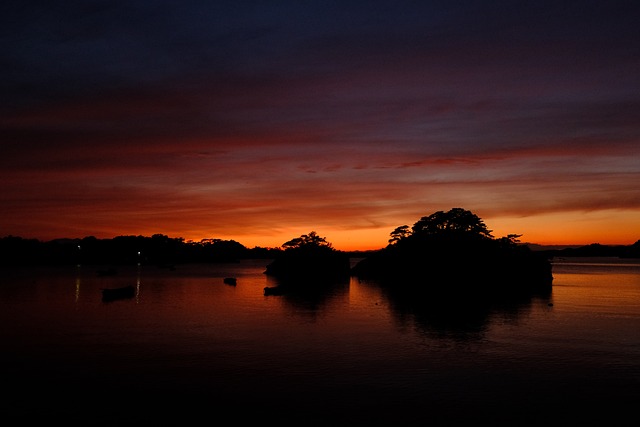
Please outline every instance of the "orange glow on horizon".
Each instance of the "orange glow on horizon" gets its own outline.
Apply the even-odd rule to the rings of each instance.
[[[248,248],[258,247],[269,248],[277,248],[287,241],[313,231],[328,241],[335,249],[347,251],[363,251],[380,249],[386,246],[391,233],[397,226],[414,224],[419,218],[409,220],[405,217],[397,220],[385,219],[392,225],[373,225],[369,227],[347,227],[300,225],[293,227],[280,227],[269,230],[246,228],[226,225],[219,230],[196,228],[181,231],[179,223],[166,228],[152,228],[121,223],[105,222],[97,228],[91,223],[77,224],[74,233],[65,228],[56,228],[53,223],[43,225],[48,232],[46,236],[27,233],[12,233],[11,235],[27,238],[34,238],[45,241],[60,238],[80,238],[91,236],[102,239],[107,239],[123,235],[134,235],[151,236],[155,234],[164,234],[171,238],[182,238],[186,241],[198,242],[204,239],[234,240]],[[563,212],[521,216],[514,215],[496,216],[484,216],[472,209],[484,221],[494,237],[498,238],[510,234],[521,234],[520,241],[524,243],[533,243],[541,245],[586,245],[596,243],[607,245],[631,245],[640,239],[640,214],[634,211],[624,210],[608,210],[588,212]],[[78,234],[77,229],[86,230],[85,234]],[[226,230],[236,230],[238,233],[230,233]]]
[[[496,239],[511,234],[521,234],[520,241],[524,243],[533,243],[541,245],[579,246],[597,243],[605,245],[631,245],[640,239],[640,214],[630,211],[599,211],[582,213],[570,212],[523,216],[509,216],[486,218],[481,217]],[[332,227],[296,227],[282,228],[267,234],[236,234],[238,235],[212,233],[208,235],[197,232],[183,234],[178,232],[161,233],[174,238],[181,237],[188,241],[200,242],[200,240],[212,238],[237,241],[247,247],[277,248],[287,241],[314,230],[337,249],[347,251],[363,251],[380,249],[386,246],[391,233],[395,227],[406,224],[411,226],[418,218],[413,221],[398,221],[394,226],[351,229]],[[122,233],[101,237],[106,238],[129,234],[151,236],[159,231],[149,231],[145,233]]]
[[[543,245],[586,245],[596,243],[607,245],[631,245],[640,239],[640,215],[636,211],[611,211],[577,212],[557,213],[514,218],[510,217],[494,218],[490,223],[485,221],[493,231],[494,236],[499,237],[512,233],[522,234],[521,241]],[[488,224],[494,223],[493,228]]]

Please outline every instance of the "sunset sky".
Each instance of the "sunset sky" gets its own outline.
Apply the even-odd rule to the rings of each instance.
[[[313,230],[341,250],[384,248],[393,229],[439,210],[461,207],[479,215],[497,238],[511,233],[522,234],[521,241],[543,244],[631,244],[640,238],[640,1],[309,1],[10,1],[0,5],[0,234],[45,240],[68,237],[164,234],[196,241],[206,238],[233,239],[247,246],[274,247]]]

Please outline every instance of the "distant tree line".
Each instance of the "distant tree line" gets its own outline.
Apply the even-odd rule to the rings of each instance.
[[[542,250],[542,252],[554,257],[608,257],[631,258],[640,258],[640,239],[631,245],[604,245],[596,243],[578,247],[571,247],[560,249]]]
[[[0,265],[68,265],[83,264],[92,265],[121,264],[154,264],[159,266],[184,263],[230,262],[248,258],[272,258],[282,249],[257,247],[249,248],[233,240],[205,239],[198,242],[186,241],[182,238],[172,238],[162,234],[155,234],[151,236],[118,236],[111,239],[101,239],[91,236],[75,239],[56,239],[49,241],[43,241],[12,236],[0,238]]]
[[[155,234],[151,236],[131,235],[118,236],[111,239],[99,239],[93,236],[74,239],[56,239],[48,241],[11,236],[0,237],[0,265],[17,265],[134,264],[138,263],[162,265],[186,263],[231,262],[243,259],[274,259],[284,252],[293,248],[303,252],[319,248],[326,251],[337,252],[354,257],[366,257],[382,250],[344,252],[333,248],[326,240],[312,232],[286,242],[280,248],[246,247],[235,240],[205,239],[197,242]],[[453,209],[448,212],[438,212],[420,219],[413,227],[401,226],[390,232],[389,247],[410,246],[426,238],[433,239],[442,232],[460,234],[474,238],[491,238],[491,231],[486,228],[483,221],[470,212],[462,209]],[[605,257],[640,258],[640,239],[631,245],[603,245],[596,243],[579,247],[535,251],[549,257]],[[494,240],[494,244],[506,246],[520,245],[519,240],[520,235],[512,234]]]

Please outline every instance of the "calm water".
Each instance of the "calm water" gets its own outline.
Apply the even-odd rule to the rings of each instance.
[[[263,273],[267,260],[251,260],[235,264],[180,266],[173,270],[147,266],[120,267],[116,276],[99,277],[95,266],[4,270],[0,280],[0,335],[5,413],[26,421],[57,421],[67,425],[191,425],[254,421],[296,425],[472,425],[480,422],[495,425],[570,425],[587,420],[615,425],[635,425],[640,399],[640,260],[594,259],[555,259],[553,268],[554,286],[551,294],[521,301],[474,305],[445,301],[418,301],[388,294],[374,283],[360,282],[356,279],[325,294],[307,297],[263,296],[263,287],[275,285]],[[101,301],[101,288],[134,284],[138,289],[135,298],[106,303]],[[222,283],[226,276],[238,277],[236,287]]]

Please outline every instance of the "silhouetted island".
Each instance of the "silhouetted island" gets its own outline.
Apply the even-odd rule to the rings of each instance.
[[[404,287],[426,292],[455,293],[462,290],[465,294],[477,294],[498,291],[502,294],[537,291],[549,291],[553,280],[551,263],[548,254],[533,252],[528,246],[517,244],[519,235],[513,234],[495,239],[482,220],[470,211],[459,208],[453,208],[447,212],[439,211],[422,218],[410,228],[406,225],[398,227],[392,232],[390,241],[387,247],[367,257],[354,266],[352,274],[361,279],[375,279],[400,288]]]
[[[342,281],[348,281],[350,277],[350,258],[348,254],[334,249],[331,244],[324,237],[320,237],[314,230],[310,233],[291,240],[282,245],[283,251],[277,254],[274,260],[266,266],[265,274],[272,276],[278,279],[280,283],[277,287],[265,287],[265,295],[278,295],[288,291],[301,291]]]

